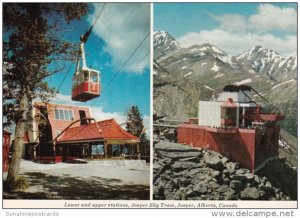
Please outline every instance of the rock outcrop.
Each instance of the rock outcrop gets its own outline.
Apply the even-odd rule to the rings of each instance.
[[[153,182],[154,186],[153,195],[153,199],[158,200],[240,200],[288,200],[292,198],[284,193],[284,189],[279,186],[274,187],[271,182],[267,177],[260,174],[260,176],[253,174],[247,169],[241,168],[237,162],[231,162],[225,157],[215,152],[200,148],[195,148],[171,142],[164,141],[157,143],[154,149]]]

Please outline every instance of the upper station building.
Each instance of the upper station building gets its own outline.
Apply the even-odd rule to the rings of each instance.
[[[70,162],[79,161],[83,158],[118,158],[120,157],[135,158],[139,152],[139,138],[130,134],[126,131],[117,123],[115,119],[110,119],[101,121],[97,121],[93,118],[89,107],[85,107],[50,103],[39,103],[34,103],[32,128],[28,129],[24,137],[24,155],[25,159],[29,159],[41,162]]]
[[[248,119],[247,120],[245,114],[253,114],[258,105],[252,101],[251,97],[251,88],[248,86],[236,86],[231,85],[224,87],[223,92],[222,92],[217,96],[213,95],[211,101],[199,101],[198,122],[199,125],[208,126],[229,126],[244,127],[251,126],[251,124]]]
[[[282,114],[266,114],[262,113],[261,106],[252,100],[252,95],[254,90],[250,87],[245,85],[238,86],[232,85],[224,86],[223,90],[217,97],[214,93],[210,101],[199,101],[199,107],[198,118],[196,121],[191,119],[189,123],[182,124],[178,126],[178,142],[197,147],[204,147],[218,152],[235,161],[238,161],[243,167],[248,168],[254,171],[259,169],[268,161],[278,157],[278,142],[280,135],[280,121],[286,117]]]

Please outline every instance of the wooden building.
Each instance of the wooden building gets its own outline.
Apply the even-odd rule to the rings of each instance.
[[[46,163],[69,162],[79,162],[85,159],[100,158],[137,158],[139,153],[139,138],[132,135],[124,130],[113,118],[101,121],[97,121],[92,118],[89,106],[85,107],[48,103],[49,104],[35,103],[34,108],[34,118],[33,129],[26,132],[25,149],[25,159]]]

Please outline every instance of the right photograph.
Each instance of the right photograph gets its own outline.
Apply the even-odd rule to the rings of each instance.
[[[297,39],[297,3],[153,3],[153,24],[154,28],[153,39],[153,200],[272,200],[297,201],[297,158],[298,106]]]

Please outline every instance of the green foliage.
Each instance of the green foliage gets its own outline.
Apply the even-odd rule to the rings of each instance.
[[[53,74],[60,72],[65,69],[65,65],[51,71],[49,65],[59,60],[71,60],[75,49],[71,43],[63,40],[59,33],[59,24],[63,25],[63,21],[68,23],[74,19],[78,19],[87,12],[87,4],[39,3],[3,3],[3,63],[3,96],[4,100],[3,113],[7,118],[8,123],[17,122],[20,118],[20,113],[23,113],[19,109],[20,99],[26,95],[30,106],[33,99],[38,98],[45,101],[55,93],[53,88],[49,87],[48,83],[43,80]],[[29,112],[28,117],[31,117]]]
[[[68,23],[74,19],[78,19],[87,12],[87,4],[81,4],[36,3],[3,3],[3,96],[3,114],[5,117],[8,125],[16,123],[15,138],[13,146],[13,155],[7,178],[7,187],[12,190],[15,190],[26,186],[26,182],[19,177],[21,159],[23,144],[23,139],[26,129],[26,125],[31,127],[32,115],[32,101],[37,98],[44,102],[49,100],[49,97],[54,95],[54,90],[43,80],[47,77],[64,70],[65,65],[52,70],[49,66],[59,60],[72,60],[72,55],[74,52],[74,47],[70,42],[64,41],[62,36],[58,34],[59,26],[63,21]]]
[[[146,134],[144,130],[144,126],[142,117],[140,112],[138,106],[133,106],[128,110],[127,115],[127,119],[126,128],[127,132],[131,133],[131,134],[140,138],[140,153],[143,155],[149,156],[150,154],[150,143],[146,136]]]

